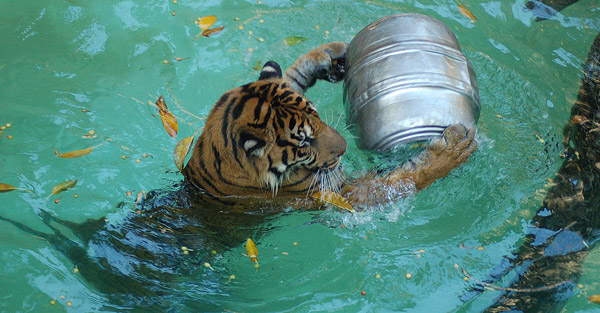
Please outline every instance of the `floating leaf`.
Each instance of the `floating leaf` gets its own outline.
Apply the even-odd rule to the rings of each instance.
[[[223,26],[215,28],[205,30],[202,32],[202,36],[209,37],[212,35],[220,33],[224,28],[224,26]]]
[[[168,109],[164,100],[164,97],[161,95],[155,104],[159,110],[159,114],[164,127],[168,134],[172,137],[176,137],[178,130],[178,124],[176,119],[172,113],[168,111]]]
[[[307,38],[299,36],[291,36],[286,38],[285,38],[282,44],[286,44],[292,46],[290,45],[295,45],[299,43],[307,40]]]
[[[52,195],[56,195],[75,186],[77,182],[76,178],[75,180],[71,180],[63,182],[53,187],[51,194]],[[49,194],[48,198],[50,196]]]
[[[257,258],[258,252],[257,248],[254,242],[249,238],[248,238],[246,243],[245,245],[248,257],[249,257],[251,261],[256,263],[258,264]]]
[[[596,295],[593,295],[588,297],[588,301],[589,300],[595,303],[600,304],[600,294]]]
[[[477,19],[466,7],[459,3],[459,12],[464,16],[470,18],[472,22],[476,21]]]
[[[203,31],[207,30],[215,23],[217,19],[215,15],[211,15],[200,18],[198,18],[198,25]]]
[[[348,200],[343,197],[337,193],[332,191],[324,191],[315,193],[311,196],[313,199],[323,201],[349,211],[349,212],[353,213],[355,212]]]
[[[190,136],[183,139],[176,145],[173,156],[175,164],[180,172],[183,168],[183,164],[193,142],[194,136]]]
[[[58,157],[65,158],[75,158],[87,155],[96,148],[102,145],[103,144],[99,144],[99,145],[91,147],[84,149],[67,152],[63,153],[59,153],[58,150],[54,149],[55,153]]]
[[[27,191],[31,193],[33,193],[33,192],[29,190],[16,187],[9,184],[4,183],[0,183],[0,193],[7,192],[15,190],[20,190]]]
[[[168,111],[168,109],[166,105],[166,103],[163,96],[161,94],[157,100],[155,104],[159,110],[160,111]]]

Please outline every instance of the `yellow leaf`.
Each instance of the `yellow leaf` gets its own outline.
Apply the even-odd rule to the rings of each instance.
[[[595,303],[600,304],[600,294],[596,295],[593,295],[588,297],[588,301],[589,300]]]
[[[75,158],[87,155],[96,148],[102,145],[102,144],[95,146],[84,149],[67,152],[63,153],[59,153],[58,150],[54,149],[55,153],[58,157],[65,158]]]
[[[164,127],[168,134],[172,137],[176,137],[178,130],[178,124],[176,119],[171,112],[167,111],[160,111],[160,116]]]
[[[198,18],[198,26],[204,31],[208,29],[215,23],[217,19],[215,15],[211,15],[200,18]]]
[[[349,212],[353,213],[355,212],[348,200],[344,198],[336,192],[330,191],[325,191],[323,192],[318,192],[311,195],[312,199],[323,201],[349,211]]]
[[[172,137],[176,137],[178,130],[178,124],[176,119],[174,115],[170,112],[169,112],[165,102],[163,96],[161,95],[155,104],[159,110],[159,114],[164,127],[168,134]]]
[[[246,243],[245,245],[248,257],[250,258],[250,260],[256,263],[258,263],[257,260],[258,251],[256,246],[254,242],[249,238],[248,238]]]
[[[52,196],[52,194],[56,195],[75,186],[77,182],[76,178],[75,180],[71,180],[63,182],[53,187],[51,194]],[[48,198],[50,196],[49,194]]]
[[[175,148],[173,158],[174,156],[174,161],[180,172],[183,168],[183,164],[193,142],[194,136],[190,136],[183,139],[177,144]]]
[[[220,33],[224,28],[224,26],[223,26],[215,28],[205,30],[202,32],[202,36],[209,37],[212,35]]]
[[[292,46],[307,40],[307,38],[299,36],[291,36],[286,38],[285,38],[282,44]]]
[[[471,19],[472,21],[473,22],[477,20],[477,19],[466,7],[459,3],[459,11],[462,15]]]
[[[0,183],[0,193],[16,190],[20,190],[27,191],[31,193],[33,193],[32,191],[16,187],[9,184],[4,183]]]

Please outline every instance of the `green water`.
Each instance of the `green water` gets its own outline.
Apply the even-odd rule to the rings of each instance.
[[[0,137],[0,182],[34,191],[0,193],[0,215],[41,231],[50,232],[37,215],[43,209],[64,220],[80,222],[93,218],[124,216],[133,209],[136,193],[169,187],[181,179],[171,158],[176,141],[167,135],[151,103],[161,94],[179,121],[179,140],[195,133],[222,92],[257,78],[256,66],[272,59],[287,67],[301,54],[323,43],[339,40],[349,42],[358,31],[376,19],[394,13],[418,12],[443,20],[456,34],[463,50],[476,70],[483,109],[478,126],[479,149],[467,164],[420,194],[387,206],[352,215],[334,210],[319,212],[285,212],[246,232],[257,242],[261,267],[256,269],[246,256],[242,242],[210,259],[212,269],[200,266],[164,284],[168,290],[161,309],[173,311],[298,312],[478,312],[499,295],[491,290],[465,304],[459,298],[470,286],[453,266],[459,264],[480,279],[521,243],[525,226],[542,202],[546,183],[560,166],[562,131],[579,87],[582,66],[594,37],[600,30],[600,5],[591,0],[580,0],[549,21],[535,22],[531,14],[522,9],[525,1],[461,1],[479,19],[473,23],[459,12],[456,1],[285,1],[281,0],[245,1],[95,1],[29,1],[1,1],[0,7],[0,125],[11,124]],[[110,311],[119,309],[91,282],[74,273],[75,263],[45,241],[4,222],[0,222],[0,312]],[[564,307],[565,312],[592,312],[600,307],[586,300],[585,295],[600,294],[600,254],[596,248],[586,259],[580,288]],[[334,125],[342,112],[342,86],[320,83],[306,94],[317,104],[322,116]],[[378,158],[355,147],[342,119],[337,127],[350,142],[345,164],[351,171],[373,166]],[[214,14],[218,18],[215,26],[226,26],[220,34],[194,39],[200,31],[193,22],[194,18]],[[62,152],[100,145],[90,155],[74,159],[56,158],[53,147]],[[75,188],[48,198],[53,186],[70,179],[79,179]],[[307,40],[291,47],[281,43],[288,36],[303,36]]]

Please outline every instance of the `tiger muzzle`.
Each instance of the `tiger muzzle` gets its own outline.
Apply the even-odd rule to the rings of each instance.
[[[326,124],[326,128],[321,133],[319,137],[317,138],[315,147],[318,152],[317,162],[320,168],[326,170],[333,169],[339,165],[341,157],[345,154],[347,147],[347,142],[336,130]]]

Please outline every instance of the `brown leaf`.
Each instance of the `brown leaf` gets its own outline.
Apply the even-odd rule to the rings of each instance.
[[[67,152],[63,153],[59,153],[58,150],[54,149],[55,153],[58,157],[65,158],[75,158],[87,155],[96,148],[102,145],[103,144],[99,144],[99,145],[91,147],[84,149]]]
[[[176,137],[178,130],[178,125],[177,121],[175,117],[168,109],[164,100],[164,97],[161,95],[155,104],[159,110],[159,114],[164,127],[168,134],[172,137]]]
[[[193,142],[194,136],[190,136],[183,139],[176,145],[173,156],[174,160],[175,163],[179,171],[181,172],[183,168],[183,164]]]
[[[202,32],[202,36],[209,37],[212,35],[220,33],[224,28],[224,26],[223,26],[215,28],[205,30]]]
[[[168,109],[166,105],[166,103],[163,96],[161,94],[157,100],[155,104],[159,110],[160,111],[168,111]]]
[[[200,18],[198,18],[198,25],[203,31],[207,30],[215,23],[217,19],[215,15],[211,15]]]
[[[325,191],[321,192],[317,192],[310,196],[314,199],[322,201],[333,205],[343,209],[347,210],[352,213],[355,212],[348,200],[343,197],[337,193],[332,191]]]
[[[459,3],[459,11],[462,15],[471,19],[472,21],[473,22],[477,20],[477,19],[466,7]]]
[[[0,193],[7,192],[15,190],[21,190],[26,191],[32,193],[33,193],[32,191],[16,187],[9,184],[4,183],[0,183]]]

